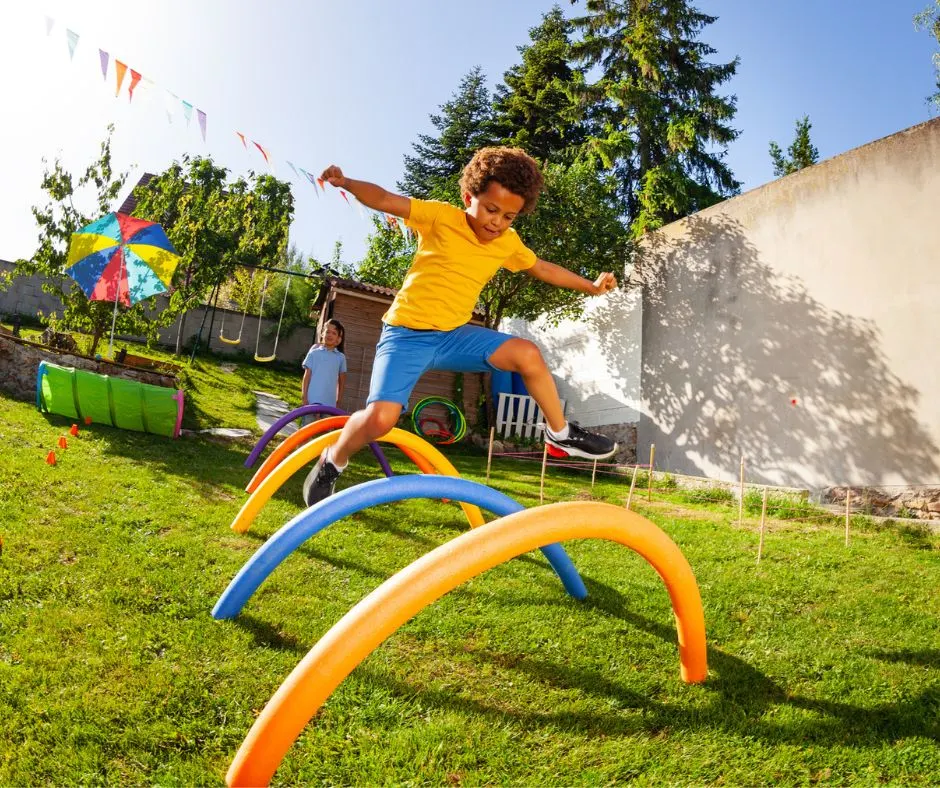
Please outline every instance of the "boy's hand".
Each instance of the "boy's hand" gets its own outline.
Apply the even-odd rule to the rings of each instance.
[[[329,165],[323,172],[320,177],[321,179],[326,181],[335,187],[344,187],[346,179],[342,172],[341,168],[335,165]]]
[[[596,295],[600,295],[610,291],[617,287],[617,280],[613,273],[609,272],[606,272],[601,274],[593,284],[593,289],[592,294]]]

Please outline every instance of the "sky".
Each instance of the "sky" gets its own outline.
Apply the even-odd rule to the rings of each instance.
[[[96,157],[108,123],[114,123],[113,150],[115,167],[131,171],[126,193],[143,172],[159,172],[184,155],[208,155],[235,175],[270,171],[251,139],[268,149],[274,174],[293,183],[296,208],[290,239],[302,253],[328,262],[339,239],[346,263],[361,260],[371,223],[329,186],[321,197],[286,162],[318,174],[329,164],[339,164],[347,175],[393,188],[403,173],[403,158],[419,134],[435,132],[428,117],[452,96],[462,76],[479,64],[493,87],[519,58],[517,49],[552,4],[549,0],[400,0],[394,4],[377,0],[268,0],[161,0],[155,3],[119,3],[94,0],[42,0],[4,4],[0,25],[0,260],[27,257],[35,250],[37,231],[29,207],[45,201],[40,186],[44,160],[60,159],[76,176]],[[720,91],[738,98],[734,124],[741,134],[728,148],[727,161],[745,192],[774,179],[767,146],[772,139],[787,148],[799,117],[810,115],[813,141],[823,160],[932,118],[925,98],[935,89],[931,57],[938,44],[925,32],[915,32],[912,19],[928,0],[698,0],[694,6],[718,18],[700,37],[717,50],[716,63],[740,57],[738,72]],[[129,74],[116,98],[115,57],[147,78],[128,101]],[[195,106],[188,127],[181,102],[166,99],[169,91]],[[203,142],[194,110],[206,112],[207,134]],[[106,81],[100,68],[99,47],[110,54]],[[566,15],[577,15],[585,4],[560,3]],[[79,35],[71,58],[66,30]],[[246,134],[250,150],[245,149],[235,132]]]

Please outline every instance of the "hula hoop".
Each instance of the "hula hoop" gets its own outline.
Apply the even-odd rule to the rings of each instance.
[[[417,403],[412,412],[412,423],[415,433],[423,438],[432,437],[437,437],[436,433],[423,431],[419,417],[421,412],[425,407],[436,404],[446,408],[455,421],[455,428],[453,433],[447,440],[439,441],[437,445],[449,445],[457,442],[465,436],[467,429],[467,422],[462,412],[453,402],[443,397],[432,396],[422,399]],[[433,421],[429,417],[428,421]]]

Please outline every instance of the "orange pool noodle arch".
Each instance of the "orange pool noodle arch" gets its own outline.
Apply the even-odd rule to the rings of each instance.
[[[344,415],[324,418],[303,426],[284,440],[265,459],[245,488],[246,492],[252,493],[278,464],[297,448],[322,433],[340,429],[344,426],[350,416]],[[405,447],[399,447],[406,456],[424,473],[435,473],[434,467],[429,461],[409,448]]]
[[[545,545],[573,539],[598,538],[619,542],[639,553],[661,576],[669,593],[677,625],[681,678],[688,683],[704,682],[707,672],[704,614],[698,587],[690,565],[674,542],[654,524],[633,512],[603,502],[570,502],[537,507],[507,516],[456,537],[404,568],[358,603],[318,641],[280,686],[255,721],[228,770],[226,780],[229,786],[267,786],[287,751],[333,690],[380,644],[417,613],[465,581],[519,555]]]
[[[324,449],[337,441],[341,432],[337,430],[317,437],[297,448],[273,468],[267,477],[263,479],[245,502],[233,521],[231,528],[238,533],[246,532],[258,513],[284,482],[300,469],[317,458]],[[377,440],[411,450],[416,455],[426,460],[431,469],[443,475],[459,477],[458,471],[442,453],[432,445],[414,434],[397,428],[393,429]],[[461,502],[461,506],[472,529],[486,522],[478,506]]]

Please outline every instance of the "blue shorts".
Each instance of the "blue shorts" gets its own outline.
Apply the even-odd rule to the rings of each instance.
[[[488,360],[499,347],[514,336],[479,326],[466,324],[450,331],[418,330],[385,324],[376,349],[367,404],[377,401],[395,402],[407,408],[410,395],[422,374],[431,369],[457,372],[491,372],[497,369]]]

